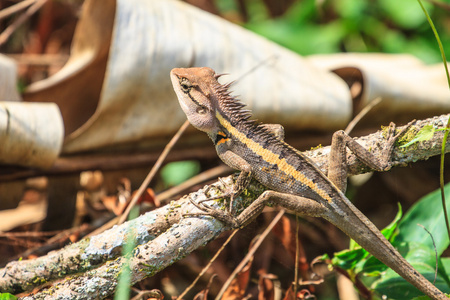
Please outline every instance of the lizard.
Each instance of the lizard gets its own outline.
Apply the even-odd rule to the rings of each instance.
[[[239,228],[249,223],[261,213],[266,204],[271,203],[281,206],[300,215],[323,218],[339,228],[362,247],[421,291],[432,299],[448,299],[445,294],[432,284],[402,257],[400,253],[390,244],[373,223],[350,202],[345,195],[347,173],[346,166],[346,152],[348,147],[363,163],[376,170],[387,170],[390,166],[389,160],[396,140],[401,133],[395,135],[395,126],[390,126],[391,132],[385,151],[385,159],[381,161],[342,130],[333,134],[331,146],[328,176],[321,172],[309,158],[298,150],[284,142],[283,131],[278,125],[259,124],[251,118],[251,113],[240,100],[231,95],[230,87],[232,83],[220,84],[217,79],[222,75],[207,67],[199,68],[176,68],[171,70],[170,77],[180,105],[192,125],[209,136],[214,144],[218,155],[223,162],[233,168],[241,172],[226,196],[232,201],[247,187],[252,177],[268,188],[253,202],[236,217],[231,205],[228,211],[219,210],[202,203],[218,198],[209,198],[194,204],[203,211],[202,215],[209,215],[233,228]]]

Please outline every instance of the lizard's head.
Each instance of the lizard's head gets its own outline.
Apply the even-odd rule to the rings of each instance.
[[[217,129],[217,121],[215,117],[216,105],[217,102],[213,99],[215,96],[214,87],[218,85],[217,79],[218,77],[212,69],[204,67],[202,68],[175,68],[170,73],[172,83],[182,109],[193,126],[202,131],[209,133]]]

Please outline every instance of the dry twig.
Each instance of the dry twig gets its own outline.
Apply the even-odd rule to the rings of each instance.
[[[41,8],[47,1],[48,0],[38,0],[28,8],[25,13],[24,13],[18,18],[10,25],[0,34],[0,45],[3,45],[20,25],[21,25],[29,18]]]

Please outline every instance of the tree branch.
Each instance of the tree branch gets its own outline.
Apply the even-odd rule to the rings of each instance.
[[[89,239],[85,239],[37,259],[11,262],[4,268],[0,270],[0,291],[14,293],[30,290],[46,282],[66,277],[67,275],[84,272],[78,275],[73,275],[43,291],[23,299],[42,299],[51,293],[53,299],[74,298],[80,299],[105,298],[113,294],[117,286],[118,274],[127,263],[130,267],[132,284],[155,274],[171,264],[181,259],[199,247],[214,239],[227,229],[222,223],[209,217],[181,217],[183,213],[199,211],[190,203],[189,198],[195,201],[223,194],[227,185],[233,184],[234,176],[229,176],[224,179],[193,193],[154,211],[148,213]],[[439,131],[428,141],[420,142],[405,148],[395,147],[392,160],[393,165],[404,165],[429,158],[440,153],[443,132]],[[356,140],[377,156],[381,155],[385,140],[384,131],[380,131]],[[437,128],[444,128],[449,116],[444,115],[425,120],[417,121],[408,131],[403,139],[405,143],[412,139],[423,126],[431,124]],[[304,152],[326,173],[329,146]],[[253,181],[244,196],[239,197],[235,203],[245,206],[258,197],[264,190],[263,186]],[[362,165],[353,155],[348,154],[349,175],[360,174],[371,170]],[[133,234],[136,246],[131,254],[123,256],[121,252],[127,236]],[[215,201],[214,206],[224,206],[223,201]]]

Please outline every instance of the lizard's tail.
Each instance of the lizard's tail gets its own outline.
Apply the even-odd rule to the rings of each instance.
[[[361,246],[416,287],[421,291],[432,299],[449,299],[444,294],[422,275],[402,257],[398,251],[393,247],[367,217],[358,210],[348,199],[344,198],[343,201],[347,201],[347,209],[338,215],[341,220],[336,219],[337,217],[335,213],[330,216],[325,216],[326,219],[338,227],[357,242]]]

